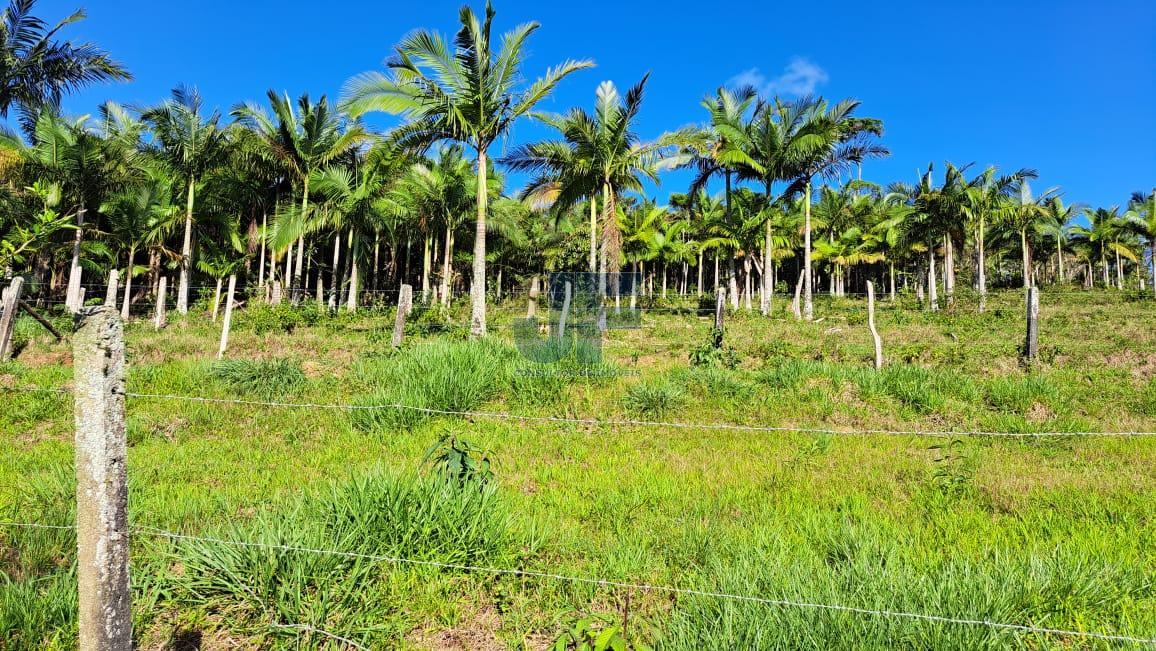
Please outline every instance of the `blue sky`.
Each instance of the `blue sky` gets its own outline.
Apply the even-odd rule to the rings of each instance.
[[[590,106],[597,83],[609,79],[624,88],[652,72],[639,129],[644,138],[705,118],[699,100],[720,85],[740,78],[787,95],[811,90],[831,98],[856,97],[863,101],[862,114],[883,119],[891,158],[866,164],[863,178],[874,181],[913,180],[929,161],[1038,168],[1040,188],[1059,184],[1067,200],[1102,205],[1126,202],[1129,193],[1156,185],[1156,2],[1137,0],[1022,2],[842,2],[805,3],[619,2],[554,3],[497,0],[497,31],[531,19],[543,24],[531,41],[527,73],[533,76],[566,58],[592,58],[598,67],[570,76],[543,108],[559,112],[577,104]],[[178,82],[197,86],[208,102],[225,112],[239,100],[263,100],[267,88],[336,98],[349,76],[380,67],[399,37],[418,26],[453,33],[460,3],[355,1],[306,2],[216,1],[163,3],[152,0],[40,0],[36,13],[53,20],[82,5],[90,18],[65,32],[69,37],[95,41],[124,63],[136,77],[134,82],[96,87],[65,100],[68,113],[90,113],[104,99],[143,104],[158,102]],[[512,142],[538,139],[545,131],[526,121],[517,127]],[[686,174],[667,177],[657,195],[686,189]]]

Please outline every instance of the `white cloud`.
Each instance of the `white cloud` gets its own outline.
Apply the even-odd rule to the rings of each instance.
[[[770,79],[756,67],[739,73],[728,80],[727,85],[732,87],[753,86],[764,98],[776,94],[801,96],[813,93],[818,86],[827,82],[829,78],[828,73],[816,64],[803,57],[793,57],[780,75]]]

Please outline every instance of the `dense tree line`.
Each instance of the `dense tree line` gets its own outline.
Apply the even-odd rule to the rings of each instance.
[[[20,129],[0,136],[0,271],[27,275],[35,298],[78,310],[85,280],[98,284],[114,268],[126,284],[123,312],[156,294],[161,276],[175,275],[177,309],[186,313],[194,290],[238,273],[252,296],[267,297],[277,283],[292,301],[315,300],[352,311],[404,281],[416,285],[426,300],[444,305],[469,292],[474,334],[486,331],[486,302],[525,285],[531,277],[554,270],[635,271],[643,278],[642,293],[664,297],[724,291],[733,307],[770,313],[776,293],[798,295],[800,315],[811,319],[814,291],[857,292],[873,279],[891,295],[908,287],[932,310],[955,301],[961,276],[982,302],[990,285],[1046,283],[1145,288],[1156,248],[1156,193],[1136,193],[1122,206],[1097,207],[1065,202],[1056,188],[1034,191],[1035,170],[932,164],[914,183],[862,181],[862,163],[886,155],[881,120],[861,116],[858,100],[761,97],[751,88],[721,88],[702,99],[703,121],[644,142],[635,131],[645,98],[646,77],[622,93],[609,81],[597,86],[591,109],[577,107],[561,115],[541,115],[534,108],[562,79],[593,64],[587,61],[564,61],[527,85],[522,59],[535,22],[493,37],[493,8],[480,16],[463,7],[456,36],[418,30],[399,43],[384,72],[368,72],[348,81],[340,101],[268,91],[265,103],[244,102],[223,113],[207,109],[195,88],[177,87],[167,101],[153,107],[124,107],[108,101],[94,116],[74,118],[59,114],[62,95],[89,84],[131,77],[96,45],[60,40],[60,30],[84,17],[78,13],[53,27],[32,15],[33,0],[13,0],[0,19],[0,113],[18,112]],[[490,147],[522,119],[541,119],[556,135],[517,146],[495,161]],[[676,167],[693,170],[692,184],[661,205],[646,192]],[[400,126],[379,134],[368,129],[361,118],[372,111],[400,115]],[[502,170],[528,175],[524,187],[510,187]]]

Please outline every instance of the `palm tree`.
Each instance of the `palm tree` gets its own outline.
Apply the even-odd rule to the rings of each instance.
[[[203,101],[196,88],[178,86],[172,90],[171,98],[159,106],[143,111],[141,118],[151,126],[164,159],[183,179],[186,191],[185,220],[181,252],[177,307],[179,314],[186,314],[188,310],[188,297],[192,255],[192,243],[196,187],[198,183],[219,161],[224,150],[224,131],[219,127],[220,113],[214,112],[206,117],[203,113]]]
[[[149,168],[147,180],[113,195],[101,206],[100,211],[109,218],[110,233],[125,255],[124,298],[121,314],[123,319],[128,320],[131,301],[133,277],[139,272],[135,262],[137,252],[145,247],[162,245],[165,238],[171,232],[180,213],[179,207],[172,204],[173,190],[171,179],[161,169]]]
[[[1002,201],[1013,192],[1018,182],[1027,179],[1035,179],[1038,175],[1034,169],[1022,168],[1009,175],[997,175],[997,167],[990,166],[970,181],[963,197],[961,209],[965,215],[972,223],[976,248],[976,285],[979,295],[978,311],[982,313],[986,308],[987,285],[986,276],[986,251],[985,242],[988,221]]]
[[[1040,234],[1055,241],[1057,258],[1056,283],[1065,283],[1064,262],[1064,246],[1067,242],[1070,235],[1071,222],[1079,214],[1081,207],[1077,205],[1065,205],[1060,197],[1056,196],[1051,198],[1045,205],[1047,215],[1040,223],[1038,227]]]
[[[647,79],[646,75],[622,97],[612,82],[602,82],[597,89],[593,115],[577,107],[564,116],[548,116],[545,121],[560,132],[563,140],[548,140],[519,147],[503,160],[512,170],[533,172],[537,175],[522,192],[523,197],[535,199],[552,194],[554,213],[566,211],[584,198],[590,198],[590,271],[618,272],[622,238],[616,215],[618,199],[625,191],[642,191],[644,179],[657,183],[659,170],[667,154],[667,142],[662,139],[649,143],[641,143],[634,130]],[[597,264],[596,237],[598,230],[595,196],[602,192],[602,209],[601,266]]]
[[[686,165],[695,169],[696,173],[687,192],[689,196],[694,197],[716,176],[724,177],[724,199],[727,222],[731,221],[732,205],[732,180],[745,169],[754,174],[761,174],[766,170],[749,153],[754,149],[746,122],[746,115],[757,98],[754,88],[746,87],[735,90],[719,87],[713,96],[706,96],[700,104],[709,112],[709,122],[704,128],[686,131],[678,137],[683,140],[682,154],[686,160]],[[732,306],[738,306],[737,282],[732,278],[729,282]],[[729,267],[733,273],[733,262]]]
[[[280,94],[270,89],[267,94],[272,112],[272,117],[256,104],[248,103],[234,108],[232,114],[240,123],[252,129],[264,142],[270,154],[279,160],[294,181],[301,185],[301,200],[299,210],[285,212],[281,218],[294,220],[291,228],[279,223],[284,232],[296,231],[297,255],[293,270],[293,295],[297,300],[304,288],[302,276],[305,254],[304,233],[310,229],[307,225],[312,217],[310,211],[310,183],[312,174],[368,139],[368,134],[359,123],[350,124],[340,115],[335,112],[323,94],[315,104],[306,93],[296,101],[297,111],[287,93]],[[340,237],[335,239],[335,267],[339,248]],[[292,239],[285,244],[292,259]]]
[[[523,24],[504,35],[497,53],[492,48],[491,27],[495,12],[488,1],[483,22],[479,20],[471,8],[463,5],[459,17],[461,25],[451,48],[439,33],[421,30],[408,35],[395,47],[395,56],[386,63],[392,75],[369,71],[350,80],[346,85],[344,106],[355,117],[374,110],[403,115],[409,120],[393,133],[393,139],[402,146],[421,148],[440,140],[454,140],[471,146],[476,153],[478,191],[471,291],[471,332],[476,336],[486,335],[485,281],[487,189],[488,152],[491,145],[509,131],[514,122],[531,111],[565,76],[592,65],[589,61],[566,61],[524,89],[518,90],[526,40],[540,26],[534,22]]]
[[[1130,222],[1130,228],[1142,237],[1148,245],[1149,251],[1149,262],[1152,281],[1153,294],[1156,295],[1156,188],[1154,188],[1149,196],[1145,197],[1141,192],[1134,192],[1131,198],[1129,211],[1134,215]]]
[[[1127,245],[1119,241],[1124,228],[1124,222],[1118,206],[1107,208],[1086,208],[1084,214],[1089,224],[1073,226],[1072,231],[1072,242],[1087,248],[1089,255],[1089,268],[1098,260],[1102,269],[1102,280],[1106,288],[1110,286],[1110,269],[1109,254],[1114,254],[1119,268],[1121,256],[1136,262],[1139,258]],[[1087,275],[1092,276],[1091,267]]]
[[[786,165],[793,173],[793,183],[787,192],[796,193],[801,189],[804,195],[804,294],[803,315],[806,320],[813,320],[813,284],[811,258],[811,187],[814,177],[834,178],[870,157],[888,156],[889,151],[872,140],[883,133],[883,123],[878,119],[857,117],[853,115],[861,103],[856,99],[845,99],[831,106],[824,100],[805,97],[795,100],[801,104],[792,137],[798,139],[801,145],[792,154]]]
[[[78,311],[82,276],[81,255],[84,238],[86,214],[89,206],[97,206],[104,191],[112,185],[115,179],[106,167],[105,148],[101,136],[88,127],[88,116],[72,119],[63,118],[45,110],[38,117],[33,128],[30,146],[26,147],[14,136],[6,140],[5,146],[23,158],[31,173],[59,198],[52,202],[62,215],[75,216],[76,225],[72,248],[65,304],[70,311]]]
[[[1038,196],[1034,196],[1027,178],[1020,180],[1014,184],[1014,190],[1010,197],[1006,197],[997,211],[1003,226],[1019,234],[1020,238],[1023,264],[1023,282],[1025,290],[1033,285],[1032,275],[1031,252],[1028,236],[1029,231],[1035,232],[1048,216],[1047,203],[1058,194],[1058,188],[1054,187],[1048,189]]]
[[[58,111],[64,94],[101,82],[132,79],[131,74],[104,51],[91,43],[55,40],[56,35],[64,28],[85,18],[84,10],[76,11],[51,28],[48,23],[31,14],[36,0],[12,0],[0,14],[0,117],[6,118],[13,105],[17,108],[26,131],[30,132],[42,110]]]

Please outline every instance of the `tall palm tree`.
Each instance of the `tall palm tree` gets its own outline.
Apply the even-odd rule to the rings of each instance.
[[[177,306],[179,314],[187,314],[192,254],[192,243],[196,188],[199,181],[219,162],[224,151],[224,132],[220,127],[220,114],[215,111],[207,116],[203,112],[203,101],[196,88],[178,86],[172,90],[171,98],[159,106],[145,110],[141,118],[151,127],[164,159],[183,179],[186,193],[185,218],[180,264]]]
[[[642,102],[647,77],[645,76],[622,97],[613,83],[608,81],[601,83],[597,89],[593,114],[576,107],[564,116],[548,116],[545,121],[560,132],[562,140],[549,140],[518,147],[503,160],[512,170],[537,173],[522,193],[525,198],[539,198],[552,193],[554,212],[566,211],[584,198],[590,198],[590,270],[613,273],[619,270],[622,238],[617,219],[617,202],[622,193],[642,191],[644,179],[658,183],[658,172],[668,153],[665,139],[647,143],[641,142],[635,132],[636,121]],[[602,195],[601,238],[601,263],[597,263],[596,236],[598,229],[595,198],[600,191]]]
[[[486,334],[486,216],[489,193],[486,186],[489,147],[507,132],[516,120],[530,112],[567,75],[593,65],[588,61],[566,61],[523,89],[519,89],[525,42],[540,25],[534,22],[521,25],[504,35],[496,53],[490,30],[495,13],[488,1],[483,21],[467,6],[463,6],[458,17],[461,24],[452,49],[439,33],[422,30],[408,35],[395,48],[395,56],[386,63],[391,75],[371,71],[353,78],[346,85],[344,106],[355,117],[374,110],[403,115],[409,120],[392,134],[397,144],[421,149],[438,140],[454,140],[471,146],[476,152],[478,190],[471,292],[471,332],[478,337]]]
[[[1129,206],[1133,217],[1130,221],[1130,228],[1140,235],[1148,245],[1149,251],[1149,261],[1153,292],[1156,296],[1156,188],[1146,197],[1140,192],[1133,192]]]
[[[804,195],[804,294],[803,315],[806,320],[813,320],[813,280],[811,260],[811,188],[814,177],[835,178],[871,157],[881,157],[890,154],[886,148],[874,142],[873,138],[883,135],[883,122],[873,118],[856,117],[855,113],[861,104],[859,100],[845,99],[833,105],[820,98],[806,98],[797,99],[802,105],[794,135],[802,144],[794,153],[788,164],[793,173],[793,182],[788,192],[802,191]]]
[[[164,170],[149,167],[147,179],[112,196],[99,209],[109,218],[110,232],[119,248],[125,255],[124,298],[121,313],[123,319],[129,319],[133,279],[141,269],[136,266],[136,255],[142,248],[161,245],[174,226],[180,214],[180,208],[172,204],[173,193],[172,180]]]
[[[1028,232],[1035,232],[1048,217],[1047,203],[1058,194],[1059,189],[1055,187],[1049,188],[1038,196],[1034,196],[1029,183],[1026,178],[1015,183],[1013,193],[1004,199],[997,212],[1002,225],[1020,236],[1023,270],[1023,285],[1025,289],[1033,285],[1031,249],[1028,237]]]
[[[724,177],[724,202],[727,222],[731,221],[732,207],[732,180],[744,170],[749,170],[755,174],[761,174],[765,168],[749,154],[754,148],[746,122],[746,116],[756,99],[756,91],[750,87],[735,89],[720,87],[713,96],[707,96],[700,103],[709,113],[709,122],[702,128],[684,132],[682,152],[688,166],[696,171],[688,191],[689,196],[694,197],[716,176]],[[737,282],[732,278],[730,284],[732,305],[737,306],[738,300]],[[728,268],[734,270],[732,263]]]
[[[54,39],[62,29],[85,18],[85,12],[79,9],[53,26],[32,14],[36,0],[12,0],[0,14],[0,117],[6,118],[14,105],[21,114],[21,121],[27,132],[31,131],[42,108],[56,112],[64,95],[99,82],[132,80],[131,74],[103,50],[91,43]]]
[[[1054,196],[1045,205],[1047,215],[1040,223],[1038,227],[1040,234],[1055,241],[1057,261],[1056,274],[1056,283],[1065,283],[1064,260],[1064,247],[1068,241],[1072,222],[1081,210],[1081,206],[1072,204],[1065,205],[1060,197]]]
[[[1079,224],[1072,228],[1072,240],[1074,244],[1084,247],[1088,250],[1090,266],[1099,261],[1101,267],[1103,285],[1108,288],[1111,284],[1109,254],[1114,255],[1118,262],[1121,255],[1134,261],[1138,258],[1126,245],[1119,242],[1123,222],[1119,207],[1113,206],[1109,208],[1086,208],[1084,214],[1088,225]],[[1088,276],[1092,275],[1090,267]]]
[[[998,175],[996,166],[990,166],[970,181],[963,197],[961,209],[971,223],[974,230],[974,239],[976,247],[976,265],[975,269],[976,287],[979,294],[978,311],[982,313],[986,308],[987,285],[986,266],[986,239],[988,221],[1002,201],[1014,191],[1017,183],[1023,180],[1037,178],[1038,174],[1034,169],[1022,168],[1008,175]]]
[[[297,99],[296,110],[287,93],[279,94],[271,88],[267,93],[272,116],[255,104],[247,103],[233,109],[232,114],[240,123],[252,129],[264,142],[270,153],[281,163],[301,189],[300,209],[287,211],[281,217],[295,221],[293,230],[297,233],[297,255],[293,270],[293,293],[296,300],[304,289],[302,276],[305,253],[304,236],[311,218],[310,207],[310,181],[312,174],[368,139],[368,134],[359,123],[350,123],[334,110],[323,94],[315,104],[306,92]],[[287,246],[292,257],[292,239]],[[338,237],[335,242],[335,252],[340,242]]]

